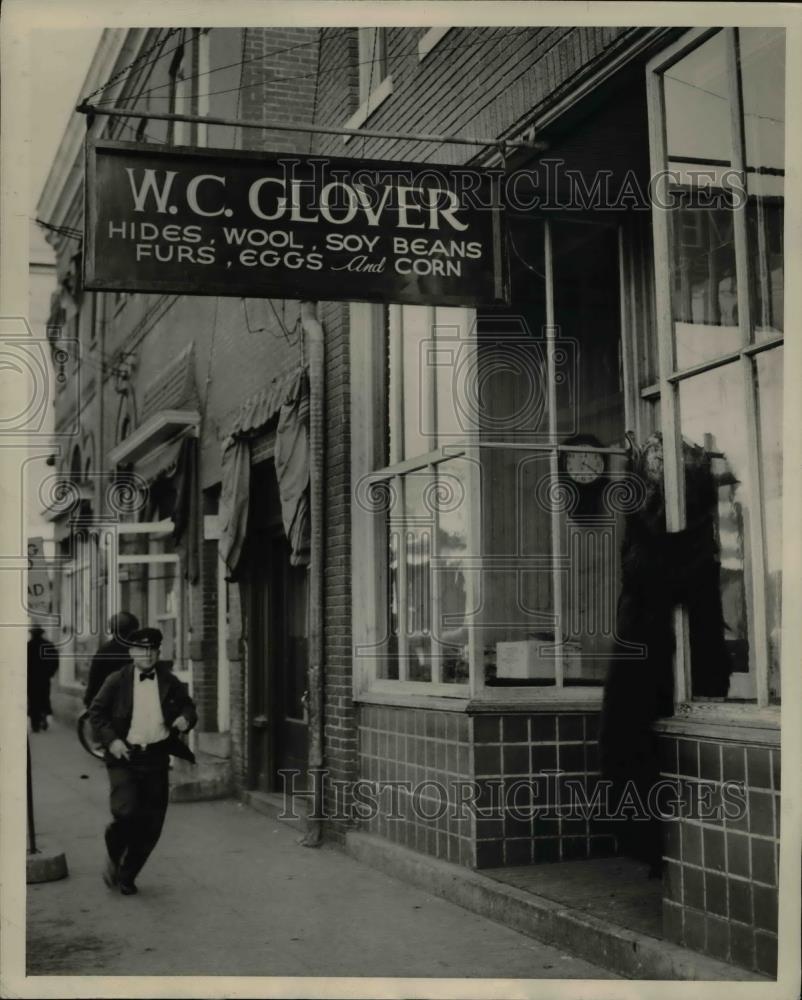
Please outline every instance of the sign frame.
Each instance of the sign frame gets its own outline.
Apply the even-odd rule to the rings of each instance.
[[[136,266],[132,264],[132,279],[121,280],[104,277],[97,267],[97,228],[99,223],[97,154],[120,152],[143,156],[165,154],[192,161],[214,160],[245,161],[255,164],[267,160],[273,163],[290,162],[324,162],[334,170],[438,171],[449,172],[474,170],[488,174],[484,169],[468,164],[460,166],[397,160],[365,161],[354,158],[294,153],[267,153],[262,151],[222,149],[210,147],[184,146],[166,147],[133,142],[86,137],[85,149],[83,288],[89,291],[307,300],[477,307],[510,305],[510,271],[503,204],[497,187],[491,186],[495,207],[472,210],[490,212],[492,239],[487,241],[486,250],[492,254],[491,265],[493,296],[471,295],[469,291],[458,291],[453,294],[426,295],[419,292],[406,295],[374,294],[356,296],[351,290],[332,296],[330,287],[317,294],[314,289],[314,276],[295,281],[282,270],[280,278],[254,275],[253,290],[231,289],[231,285],[220,281],[193,282],[193,287],[180,286],[173,279],[136,281]],[[496,173],[488,176],[490,185],[499,178]]]

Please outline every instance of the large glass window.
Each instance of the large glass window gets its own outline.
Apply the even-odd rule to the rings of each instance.
[[[393,306],[384,313],[385,437],[381,451],[386,469],[374,481],[383,498],[385,558],[384,651],[378,673],[380,679],[424,683],[433,691],[437,685],[448,685],[451,691],[468,682],[467,574],[469,473],[463,451],[467,429],[461,418],[455,384],[460,365],[470,356],[470,345],[466,337],[467,310]]]
[[[667,499],[675,528],[691,527],[704,515],[712,519],[718,563],[716,599],[708,603],[714,618],[720,615],[730,679],[728,697],[765,703],[778,698],[782,529],[780,512],[782,491],[781,417],[782,403],[784,116],[785,33],[783,29],[757,28],[698,33],[690,45],[654,62],[650,83],[652,116],[664,115],[661,128],[653,130],[653,169],[669,178],[654,209],[656,259],[667,261],[655,276],[670,310],[659,317],[659,334],[663,342],[661,373],[672,389],[663,410],[670,415],[666,459],[675,466],[667,481],[686,484]],[[690,622],[690,641],[679,648],[685,690],[700,697],[725,694],[711,683],[711,645],[694,641],[700,629]]]
[[[481,487],[481,574],[478,582],[483,684],[488,688],[601,686],[615,631],[614,596],[617,592],[622,513],[614,509],[605,490],[624,475],[626,418],[620,289],[619,227],[599,219],[517,220],[512,238],[515,253],[512,308],[480,311],[477,328],[477,382],[486,389],[479,408]]]
[[[379,680],[419,685],[428,692],[459,693],[460,684],[478,691],[505,688],[601,688],[615,635],[615,605],[625,504],[616,503],[626,491],[626,430],[642,389],[654,376],[645,364],[627,391],[620,296],[621,282],[636,281],[636,267],[621,278],[623,230],[607,220],[539,219],[533,216],[516,225],[513,307],[480,310],[395,306],[383,311],[381,394],[382,433],[370,479],[376,492],[370,509],[382,511],[381,651],[375,675]],[[647,293],[638,295],[631,322],[651,319]]]

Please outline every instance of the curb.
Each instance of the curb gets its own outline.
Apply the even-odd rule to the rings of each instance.
[[[480,915],[547,944],[564,949],[574,955],[630,979],[742,981],[770,982],[766,977],[692,951],[676,944],[609,923],[578,910],[562,906],[554,901],[490,879],[473,870],[433,858],[359,831],[348,831],[345,838],[345,851],[356,860],[417,886]]]

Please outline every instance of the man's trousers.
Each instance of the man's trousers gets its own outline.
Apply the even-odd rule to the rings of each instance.
[[[110,804],[113,821],[106,829],[105,838],[108,853],[113,863],[119,867],[119,877],[121,882],[132,882],[143,867],[160,836],[167,808],[169,791],[168,757],[160,755],[154,760],[120,762],[107,766],[110,784]]]

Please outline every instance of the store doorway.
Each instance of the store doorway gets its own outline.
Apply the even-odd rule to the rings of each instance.
[[[283,791],[285,784],[282,772],[295,771],[294,789],[305,786],[308,751],[308,729],[305,705],[308,663],[308,585],[306,567],[291,565],[291,550],[283,528],[277,483],[272,460],[256,464],[252,469],[251,512],[248,543],[250,560],[248,594],[249,698],[249,785],[256,790],[266,792]]]

